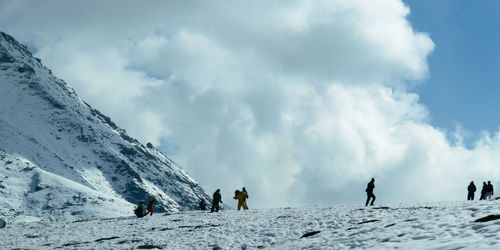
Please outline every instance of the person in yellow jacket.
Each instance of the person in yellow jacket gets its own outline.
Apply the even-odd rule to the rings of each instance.
[[[245,188],[243,187],[242,191],[236,190],[234,199],[236,199],[238,200],[238,204],[237,208],[239,211],[242,206],[244,210],[248,210],[248,208],[246,202],[247,197],[248,199],[248,194]]]

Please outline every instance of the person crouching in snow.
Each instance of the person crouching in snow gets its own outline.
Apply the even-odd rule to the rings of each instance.
[[[206,206],[207,204],[205,200],[203,199],[202,199],[199,204],[199,209],[203,211],[206,210]]]
[[[155,199],[152,199],[148,204],[147,208],[147,212],[146,212],[145,216],[149,214],[151,215],[149,216],[152,216],[154,212],[154,205]]]
[[[139,203],[138,207],[134,210],[135,215],[139,218],[142,217],[144,217],[145,209],[144,202],[142,199]]]
[[[234,199],[236,199],[238,200],[238,204],[237,209],[240,210],[242,206],[244,210],[248,210],[248,208],[246,204],[246,199],[248,198],[248,194],[245,188],[243,187],[242,191],[237,190],[235,191],[235,195]]]

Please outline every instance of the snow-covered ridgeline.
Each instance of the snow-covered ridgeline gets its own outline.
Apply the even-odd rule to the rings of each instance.
[[[71,88],[62,80],[54,76],[51,71],[42,65],[40,60],[33,57],[26,47],[5,33],[0,33],[0,94],[0,150],[4,156],[28,161],[37,168],[34,173],[30,171],[18,176],[18,190],[10,188],[8,194],[0,186],[0,216],[8,205],[7,196],[19,197],[26,194],[26,185],[31,185],[38,177],[46,182],[47,192],[27,192],[31,198],[41,200],[51,198],[55,204],[64,204],[72,201],[72,195],[78,190],[82,190],[82,198],[85,207],[92,206],[103,210],[116,211],[115,216],[125,209],[113,209],[123,205],[128,210],[137,200],[156,198],[158,211],[174,211],[195,209],[201,199],[209,200],[210,198],[201,187],[189,175],[151,145],[146,146],[131,137],[104,115],[81,100]],[[46,213],[52,218],[63,216],[82,218],[104,215],[101,211],[90,209],[79,213]],[[117,203],[96,201],[90,202],[93,195],[107,197]],[[32,207],[28,200],[22,200],[20,206]],[[48,190],[64,192],[64,195],[56,195]],[[7,165],[0,164],[0,171],[6,171]],[[50,211],[55,207],[47,206],[41,210]],[[42,208],[34,206],[30,211]]]

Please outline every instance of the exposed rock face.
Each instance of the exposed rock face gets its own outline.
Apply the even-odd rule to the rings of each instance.
[[[155,197],[157,211],[171,211],[196,209],[201,198],[209,201],[210,197],[205,192],[189,175],[151,145],[146,146],[129,136],[106,116],[83,101],[77,95],[64,81],[55,77],[50,70],[43,66],[40,60],[33,57],[26,47],[7,34],[0,32],[0,136],[0,210],[4,213],[33,213],[37,215],[88,217],[104,215],[89,208],[87,212],[81,208],[91,206],[100,207],[106,203],[110,207],[126,207],[126,211],[130,211],[138,200],[148,200]],[[14,184],[15,187],[3,184],[8,182],[9,176],[28,186]],[[44,201],[52,200],[54,205],[39,205],[29,204],[35,200]],[[122,209],[112,210],[111,215],[123,212]],[[15,202],[8,196],[21,198]],[[74,204],[65,207],[64,204]]]

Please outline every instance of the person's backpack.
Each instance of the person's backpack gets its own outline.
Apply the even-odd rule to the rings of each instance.
[[[239,190],[235,190],[235,194],[234,199],[238,199],[238,197],[240,193],[240,191]]]

